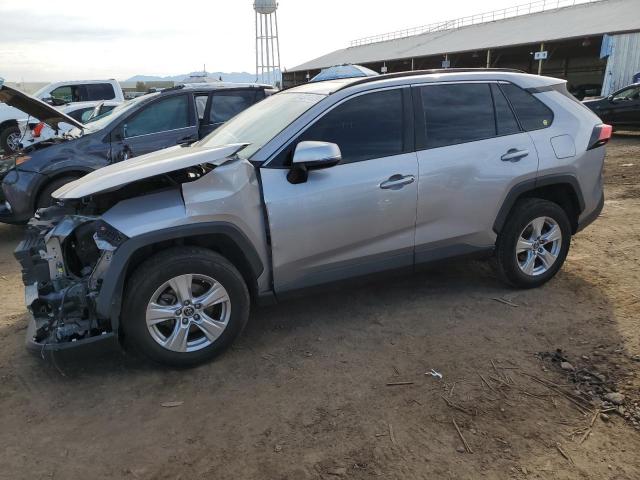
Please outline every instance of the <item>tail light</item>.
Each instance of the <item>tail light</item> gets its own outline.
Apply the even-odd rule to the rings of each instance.
[[[45,125],[43,122],[41,122],[39,123],[33,127],[32,131],[32,135],[35,139],[36,138],[40,137],[42,131]]]
[[[588,150],[594,149],[604,145],[610,140],[612,135],[613,129],[611,125],[604,124],[600,124],[595,126],[589,142]]]

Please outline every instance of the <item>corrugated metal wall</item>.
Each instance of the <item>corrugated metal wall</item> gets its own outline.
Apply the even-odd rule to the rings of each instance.
[[[640,32],[615,35],[611,36],[611,53],[608,59],[602,91],[602,95],[606,96],[631,83],[635,73],[640,72]]]

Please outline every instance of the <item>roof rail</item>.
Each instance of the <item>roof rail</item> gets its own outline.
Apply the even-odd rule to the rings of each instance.
[[[352,86],[387,79],[431,74],[454,73],[490,72],[523,73],[527,73],[521,70],[505,68],[449,68],[445,69],[435,69],[417,70],[401,72],[397,72],[371,77],[364,77],[356,81],[345,85],[336,91],[339,91]]]
[[[180,84],[169,87],[163,88],[158,91],[161,93],[171,92],[174,91],[184,89],[184,85],[183,84]]]

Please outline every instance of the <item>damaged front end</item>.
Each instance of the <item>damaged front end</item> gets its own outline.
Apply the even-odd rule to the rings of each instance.
[[[243,144],[212,149],[191,147],[169,149],[108,166],[62,187],[52,194],[58,203],[51,207],[40,209],[28,225],[25,238],[16,249],[15,256],[21,265],[27,306],[32,315],[27,336],[27,347],[43,354],[88,345],[96,352],[96,344],[119,346],[121,306],[127,274],[148,256],[176,243],[184,242],[187,234],[198,245],[205,243],[211,231],[210,224],[221,219],[245,226],[254,245],[265,245],[261,198],[254,168],[248,161],[239,159],[235,154]],[[263,247],[260,258],[267,257]]]
[[[47,352],[63,350],[69,347],[78,347],[82,344],[91,344],[93,352],[97,340],[113,346],[118,346],[117,337],[108,318],[101,318],[97,315],[95,301],[114,251],[128,238],[95,216],[74,214],[77,210],[68,206],[55,206],[39,211],[38,216],[29,223],[24,240],[16,247],[15,256],[22,267],[23,282],[25,286],[25,302],[32,316],[27,335],[27,346],[43,355]]]

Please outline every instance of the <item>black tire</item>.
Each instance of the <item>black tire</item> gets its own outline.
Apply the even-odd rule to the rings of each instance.
[[[553,278],[562,266],[569,251],[572,232],[570,222],[565,211],[558,205],[549,201],[536,198],[527,198],[517,202],[513,208],[497,240],[496,247],[497,266],[500,277],[507,283],[518,288],[534,288],[540,286]],[[516,245],[521,234],[530,222],[539,217],[548,217],[555,221],[558,225],[562,234],[562,239],[560,243],[560,250],[554,262],[546,272],[535,275],[529,275],[520,268],[516,254]]]
[[[9,135],[20,135],[21,133],[19,127],[15,126],[9,126],[3,129],[0,133],[0,149],[6,154],[16,153],[17,149],[12,148],[9,144]]]
[[[141,264],[126,282],[123,309],[122,324],[126,343],[153,361],[175,367],[190,367],[206,362],[226,350],[242,331],[248,319],[250,307],[250,299],[248,289],[240,272],[224,257],[208,249],[197,247],[175,247],[156,254]],[[154,293],[164,283],[177,276],[186,274],[197,274],[209,276],[221,284],[227,291],[231,303],[230,316],[227,325],[220,336],[211,344],[199,350],[190,352],[177,352],[165,348],[153,338],[146,324],[146,308]]]
[[[36,206],[36,210],[40,208],[45,208],[54,205],[54,199],[52,198],[52,194],[61,187],[79,178],[78,176],[66,176],[54,180],[44,186],[40,192],[37,199]]]

